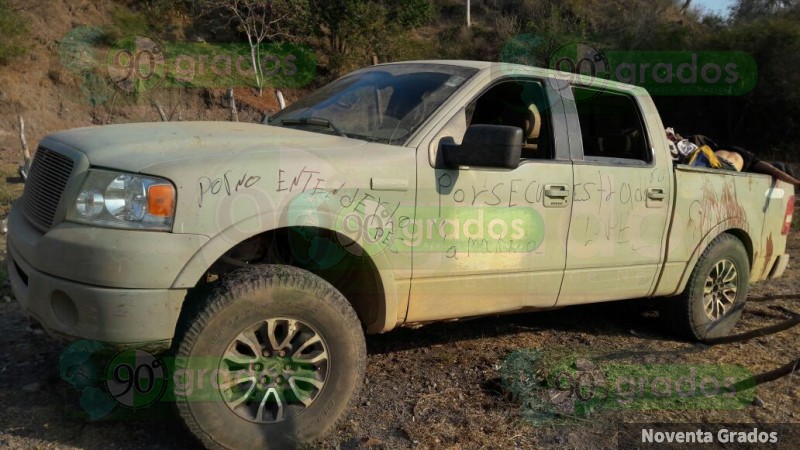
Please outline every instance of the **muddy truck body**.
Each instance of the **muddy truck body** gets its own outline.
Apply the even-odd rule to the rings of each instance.
[[[57,132],[41,141],[23,195],[9,214],[8,269],[14,293],[28,315],[53,335],[94,340],[118,348],[136,347],[153,352],[169,350],[176,360],[174,371],[210,373],[217,379],[192,392],[203,400],[177,395],[177,408],[191,430],[205,445],[238,448],[313,441],[331,428],[355,399],[363,381],[366,356],[364,333],[383,333],[403,325],[627,299],[659,297],[665,317],[680,335],[700,340],[728,333],[740,317],[750,283],[781,276],[790,258],[785,252],[794,188],[765,175],[673,165],[661,118],[646,91],[638,87],[517,65],[458,61],[432,61],[377,65],[345,76],[276,114],[265,124],[192,122],[114,125]]]

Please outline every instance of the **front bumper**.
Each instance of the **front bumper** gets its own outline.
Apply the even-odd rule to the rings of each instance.
[[[203,236],[102,229],[62,223],[44,235],[30,225],[15,205],[8,218],[7,269],[14,294],[27,315],[42,325],[50,335],[71,339],[84,338],[122,347],[134,345],[152,350],[163,350],[170,346],[187,290],[170,287],[186,262],[208,240]]]
[[[146,347],[152,350],[163,350],[170,347],[186,290],[157,289],[153,290],[108,288],[98,287],[56,278],[37,271],[22,259],[10,241],[7,260],[7,269],[13,292],[24,311],[50,334],[58,338],[95,340],[115,346],[131,346]]]

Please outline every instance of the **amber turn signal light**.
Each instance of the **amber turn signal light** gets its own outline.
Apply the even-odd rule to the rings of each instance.
[[[175,190],[173,186],[169,185],[153,185],[148,188],[148,204],[149,214],[159,217],[172,217],[175,209]]]

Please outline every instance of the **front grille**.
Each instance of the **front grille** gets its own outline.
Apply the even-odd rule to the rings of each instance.
[[[24,190],[22,202],[25,216],[36,225],[45,229],[50,229],[63,193],[72,172],[74,164],[70,158],[49,149],[39,147],[34,158]]]

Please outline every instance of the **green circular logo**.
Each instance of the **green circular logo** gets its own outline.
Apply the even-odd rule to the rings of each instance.
[[[113,398],[120,404],[127,407],[136,409],[149,406],[161,399],[165,392],[168,385],[168,375],[164,362],[157,357],[143,350],[126,350],[115,355],[106,367],[105,374],[106,387]]]
[[[354,199],[353,204],[341,210],[337,217],[336,229],[343,232],[344,238],[340,243],[348,252],[356,256],[367,256],[362,253],[374,256],[388,250],[393,244],[396,231],[394,216],[388,208],[370,196]]]
[[[611,67],[608,59],[603,52],[585,43],[569,43],[558,48],[551,54],[548,60],[548,68],[567,75],[570,85],[575,84],[586,86],[591,86],[599,79],[611,79]],[[582,91],[584,98],[575,98],[576,102],[584,101],[594,96],[593,92]]]
[[[117,88],[127,93],[139,95],[158,87],[165,78],[167,61],[166,54],[163,46],[150,38],[139,36],[128,36],[116,42],[107,53],[106,67],[109,78]]]

